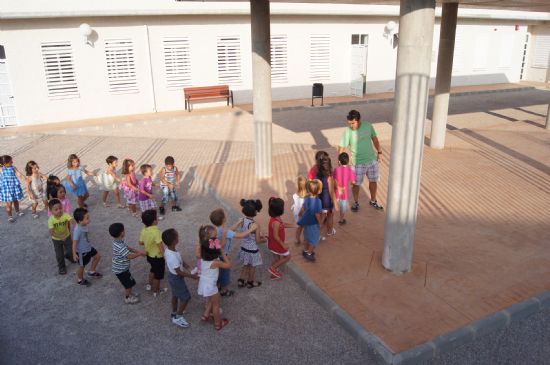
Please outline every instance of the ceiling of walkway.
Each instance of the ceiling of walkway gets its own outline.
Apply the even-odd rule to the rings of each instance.
[[[550,1],[546,0],[458,0],[459,3],[461,7],[470,7],[490,9],[525,11],[550,12]],[[270,0],[271,2],[294,3],[310,3],[345,4],[359,4],[382,5],[398,5],[400,1],[388,0],[334,0]],[[435,0],[439,6],[443,3],[456,3],[457,0]],[[231,2],[236,0],[227,0]]]

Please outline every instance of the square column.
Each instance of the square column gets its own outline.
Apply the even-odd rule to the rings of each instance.
[[[257,178],[267,178],[272,176],[272,105],[271,82],[270,47],[270,5],[269,0],[250,0],[251,16],[252,67],[253,77],[253,113],[255,136],[255,169]]]
[[[427,109],[435,12],[435,0],[401,0],[400,7],[399,40],[396,76],[394,114],[392,125],[392,136],[387,209],[385,224],[384,249],[382,263],[385,268],[395,273],[402,273],[410,271],[414,243],[423,151],[424,129]]]
[[[546,130],[550,130],[550,103],[547,110],[546,122],[545,123],[545,128]]]
[[[445,144],[446,125],[447,125],[449,103],[454,51],[457,20],[458,3],[444,3],[442,9],[442,15],[440,29],[439,52],[438,57],[436,81],[431,132],[430,143],[430,147],[437,149],[443,149]]]

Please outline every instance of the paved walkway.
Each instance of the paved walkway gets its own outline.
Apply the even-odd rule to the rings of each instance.
[[[384,213],[369,208],[363,193],[360,212],[350,216],[349,225],[338,229],[337,236],[320,245],[317,264],[302,262],[298,248],[294,248],[294,261],[324,290],[369,331],[377,335],[393,350],[398,352],[450,331],[550,288],[550,256],[547,248],[550,237],[548,230],[550,195],[550,134],[542,129],[549,92],[534,90],[520,93],[462,96],[452,98],[447,149],[440,151],[425,149],[417,234],[412,273],[399,277],[386,273],[379,264],[383,241]],[[1,140],[2,150],[15,154],[17,166],[22,166],[27,158],[35,158],[33,149],[40,145],[49,145],[56,159],[39,162],[45,171],[61,172],[64,168],[63,157],[75,151],[74,140],[78,134],[79,153],[92,169],[102,167],[105,151],[121,154],[130,153],[139,162],[160,162],[169,151],[185,171],[188,184],[194,175],[205,181],[225,200],[236,208],[241,197],[260,197],[264,200],[275,194],[290,200],[297,174],[304,174],[312,163],[315,148],[326,148],[335,157],[333,146],[337,144],[349,105],[332,105],[324,108],[285,110],[274,113],[274,177],[268,180],[257,181],[254,177],[252,133],[253,128],[251,116],[242,110],[228,113],[219,110],[183,117],[116,123],[50,131],[48,135],[22,136]],[[381,202],[385,200],[391,130],[390,121],[392,102],[352,106],[373,121],[382,141],[385,159],[382,164]]]

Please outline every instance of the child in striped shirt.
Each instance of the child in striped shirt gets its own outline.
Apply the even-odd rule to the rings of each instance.
[[[113,272],[117,277],[125,289],[125,297],[124,302],[127,304],[134,304],[139,302],[139,297],[135,294],[131,292],[136,283],[129,270],[130,268],[130,260],[134,259],[140,256],[146,256],[145,251],[132,248],[127,245],[124,240],[125,234],[124,225],[121,223],[112,223],[109,228],[109,233],[114,239],[112,244],[113,248],[112,269]]]

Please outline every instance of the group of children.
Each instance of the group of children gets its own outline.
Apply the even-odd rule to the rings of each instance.
[[[304,243],[303,257],[310,261],[315,261],[315,249],[319,242],[336,233],[333,223],[333,212],[340,212],[339,224],[346,224],[348,185],[354,181],[354,173],[348,165],[349,157],[345,152],[339,155],[339,167],[333,170],[329,155],[322,150],[316,153],[316,163],[308,173],[308,178],[299,176],[292,210],[296,223],[287,223],[282,220],[285,203],[283,199],[275,197],[269,199],[268,213],[270,217],[266,236],[262,235],[260,224],[254,219],[263,208],[260,200],[244,199],[240,201],[243,217],[227,229],[224,209],[215,209],[209,216],[211,224],[200,226],[195,253],[197,261],[195,269],[184,261],[176,248],[179,241],[178,232],[172,228],[160,231],[157,224],[164,214],[166,205],[170,203],[172,211],[182,211],[177,204],[177,192],[180,188],[180,174],[172,156],[167,157],[159,175],[162,198],[158,216],[153,192],[152,167],[146,164],[140,165],[141,180],[137,180],[134,160],[125,159],[122,164],[122,178],[116,174],[118,159],[114,156],[107,157],[105,170],[98,175],[81,166],[79,157],[71,153],[67,162],[67,174],[63,182],[54,176],[46,176],[40,173],[38,165],[33,160],[27,163],[25,177],[14,166],[10,156],[1,156],[0,200],[5,202],[9,221],[13,223],[12,205],[17,216],[23,215],[18,206],[24,194],[17,176],[26,179],[27,193],[32,202],[32,215],[37,218],[36,208],[41,201],[48,209],[48,225],[55,252],[59,274],[67,274],[65,259],[78,264],[76,279],[79,285],[88,286],[92,285],[84,276],[84,269],[91,262],[90,270],[85,272],[89,278],[103,277],[96,269],[101,256],[91,244],[89,237],[90,214],[86,204],[89,194],[82,175],[95,176],[102,192],[103,206],[108,207],[107,199],[109,192],[113,192],[118,208],[124,208],[121,202],[119,188],[124,192],[127,207],[133,216],[140,217],[144,226],[138,239],[144,250],[130,247],[125,243],[125,229],[123,223],[112,223],[108,230],[113,239],[112,271],[125,289],[124,302],[130,304],[139,303],[139,297],[131,289],[137,284],[130,272],[130,260],[144,256],[151,267],[145,289],[157,297],[167,290],[159,285],[165,276],[165,268],[168,267],[167,279],[172,291],[172,306],[171,321],[182,328],[190,325],[182,315],[191,296],[184,279],[199,280],[197,293],[207,300],[200,320],[208,323],[211,319],[218,331],[230,322],[220,316],[220,296],[233,296],[234,291],[230,290],[232,263],[230,257],[233,239],[240,239],[239,258],[242,265],[237,283],[238,288],[253,288],[261,286],[262,282],[256,279],[257,268],[264,263],[258,245],[265,242],[273,257],[268,269],[271,279],[283,278],[282,267],[291,260],[290,250],[286,242],[285,228],[296,228],[296,244]],[[76,197],[78,207],[73,211],[67,193]],[[43,180],[47,180],[47,187],[43,188]]]

